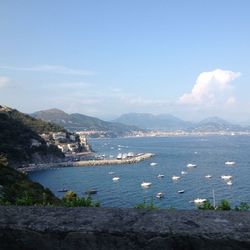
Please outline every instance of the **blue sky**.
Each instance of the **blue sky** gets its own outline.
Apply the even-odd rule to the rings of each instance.
[[[150,0],[62,1],[5,0],[0,2],[0,103],[20,110],[27,113],[55,107],[71,113],[77,112],[110,120],[123,113],[134,112],[170,113],[188,120],[197,120],[208,116],[217,115],[232,121],[250,121],[250,67],[250,34],[249,30],[250,20],[250,1],[246,0],[195,1],[175,0]]]

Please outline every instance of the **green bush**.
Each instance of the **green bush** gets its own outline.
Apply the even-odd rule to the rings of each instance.
[[[231,207],[229,201],[225,199],[221,200],[218,206],[217,210],[231,210]]]

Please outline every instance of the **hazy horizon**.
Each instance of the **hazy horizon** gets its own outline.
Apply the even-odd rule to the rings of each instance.
[[[234,123],[250,123],[250,83],[250,49],[249,17],[250,2],[246,0],[237,1],[215,0],[204,2],[196,0],[186,1],[122,1],[109,0],[101,2],[97,1],[53,1],[45,0],[40,2],[28,0],[23,2],[13,0],[0,3],[0,21],[1,40],[0,47],[0,104],[12,107],[26,113],[53,108],[61,109],[68,113],[80,113],[110,121],[122,114],[131,112],[161,114],[171,114],[187,121],[198,121],[211,116],[217,116]]]

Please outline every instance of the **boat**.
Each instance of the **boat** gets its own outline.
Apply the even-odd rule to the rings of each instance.
[[[179,190],[178,193],[181,194],[185,192],[185,190]]]
[[[228,175],[223,175],[220,177],[224,180],[228,180],[232,179],[232,176]]]
[[[227,161],[226,160],[225,165],[234,165],[236,163],[233,161]]]
[[[120,177],[113,177],[112,180],[115,181],[119,181]]]
[[[188,173],[185,171],[181,171],[182,176],[183,175],[186,175]]]
[[[122,154],[122,159],[126,159],[128,157],[127,153],[123,153],[125,154]]]
[[[95,194],[97,194],[97,190],[93,189],[89,189],[91,190],[86,190],[85,193],[86,194],[90,195]]]
[[[127,155],[127,157],[130,157],[128,158],[134,157],[134,153],[133,152],[129,152]]]
[[[164,175],[162,174],[160,174],[156,177],[159,178],[164,178]]]
[[[172,180],[177,180],[181,178],[178,176],[172,176]]]
[[[123,154],[119,153],[116,158],[116,159],[121,160],[122,159],[122,155]]]
[[[232,181],[230,179],[227,183],[227,185],[232,185]]]
[[[58,192],[67,192],[69,190],[64,188],[57,191]]]
[[[150,182],[142,182],[141,185],[143,188],[147,188],[151,186],[152,183]]]
[[[187,164],[188,169],[189,168],[194,168],[198,166],[196,164],[192,164],[191,163]]]
[[[164,197],[164,194],[161,192],[160,192],[156,194],[156,197],[159,198],[159,199]]]
[[[208,200],[206,199],[204,199],[198,198],[193,201],[195,204],[202,204],[206,201]]]
[[[156,166],[158,164],[156,162],[152,162],[151,161],[150,166]]]
[[[212,175],[207,175],[204,177],[208,179],[212,178]]]

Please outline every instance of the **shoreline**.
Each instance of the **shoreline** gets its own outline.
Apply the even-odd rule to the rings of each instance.
[[[133,164],[149,159],[155,155],[156,154],[150,153],[141,153],[129,158],[123,159],[111,159],[91,160],[86,160],[74,162],[67,162],[49,163],[45,163],[37,164],[34,166],[25,167],[17,169],[18,171],[26,173],[28,172],[44,170],[52,168],[74,167],[82,167],[93,166],[114,165],[129,164]]]

